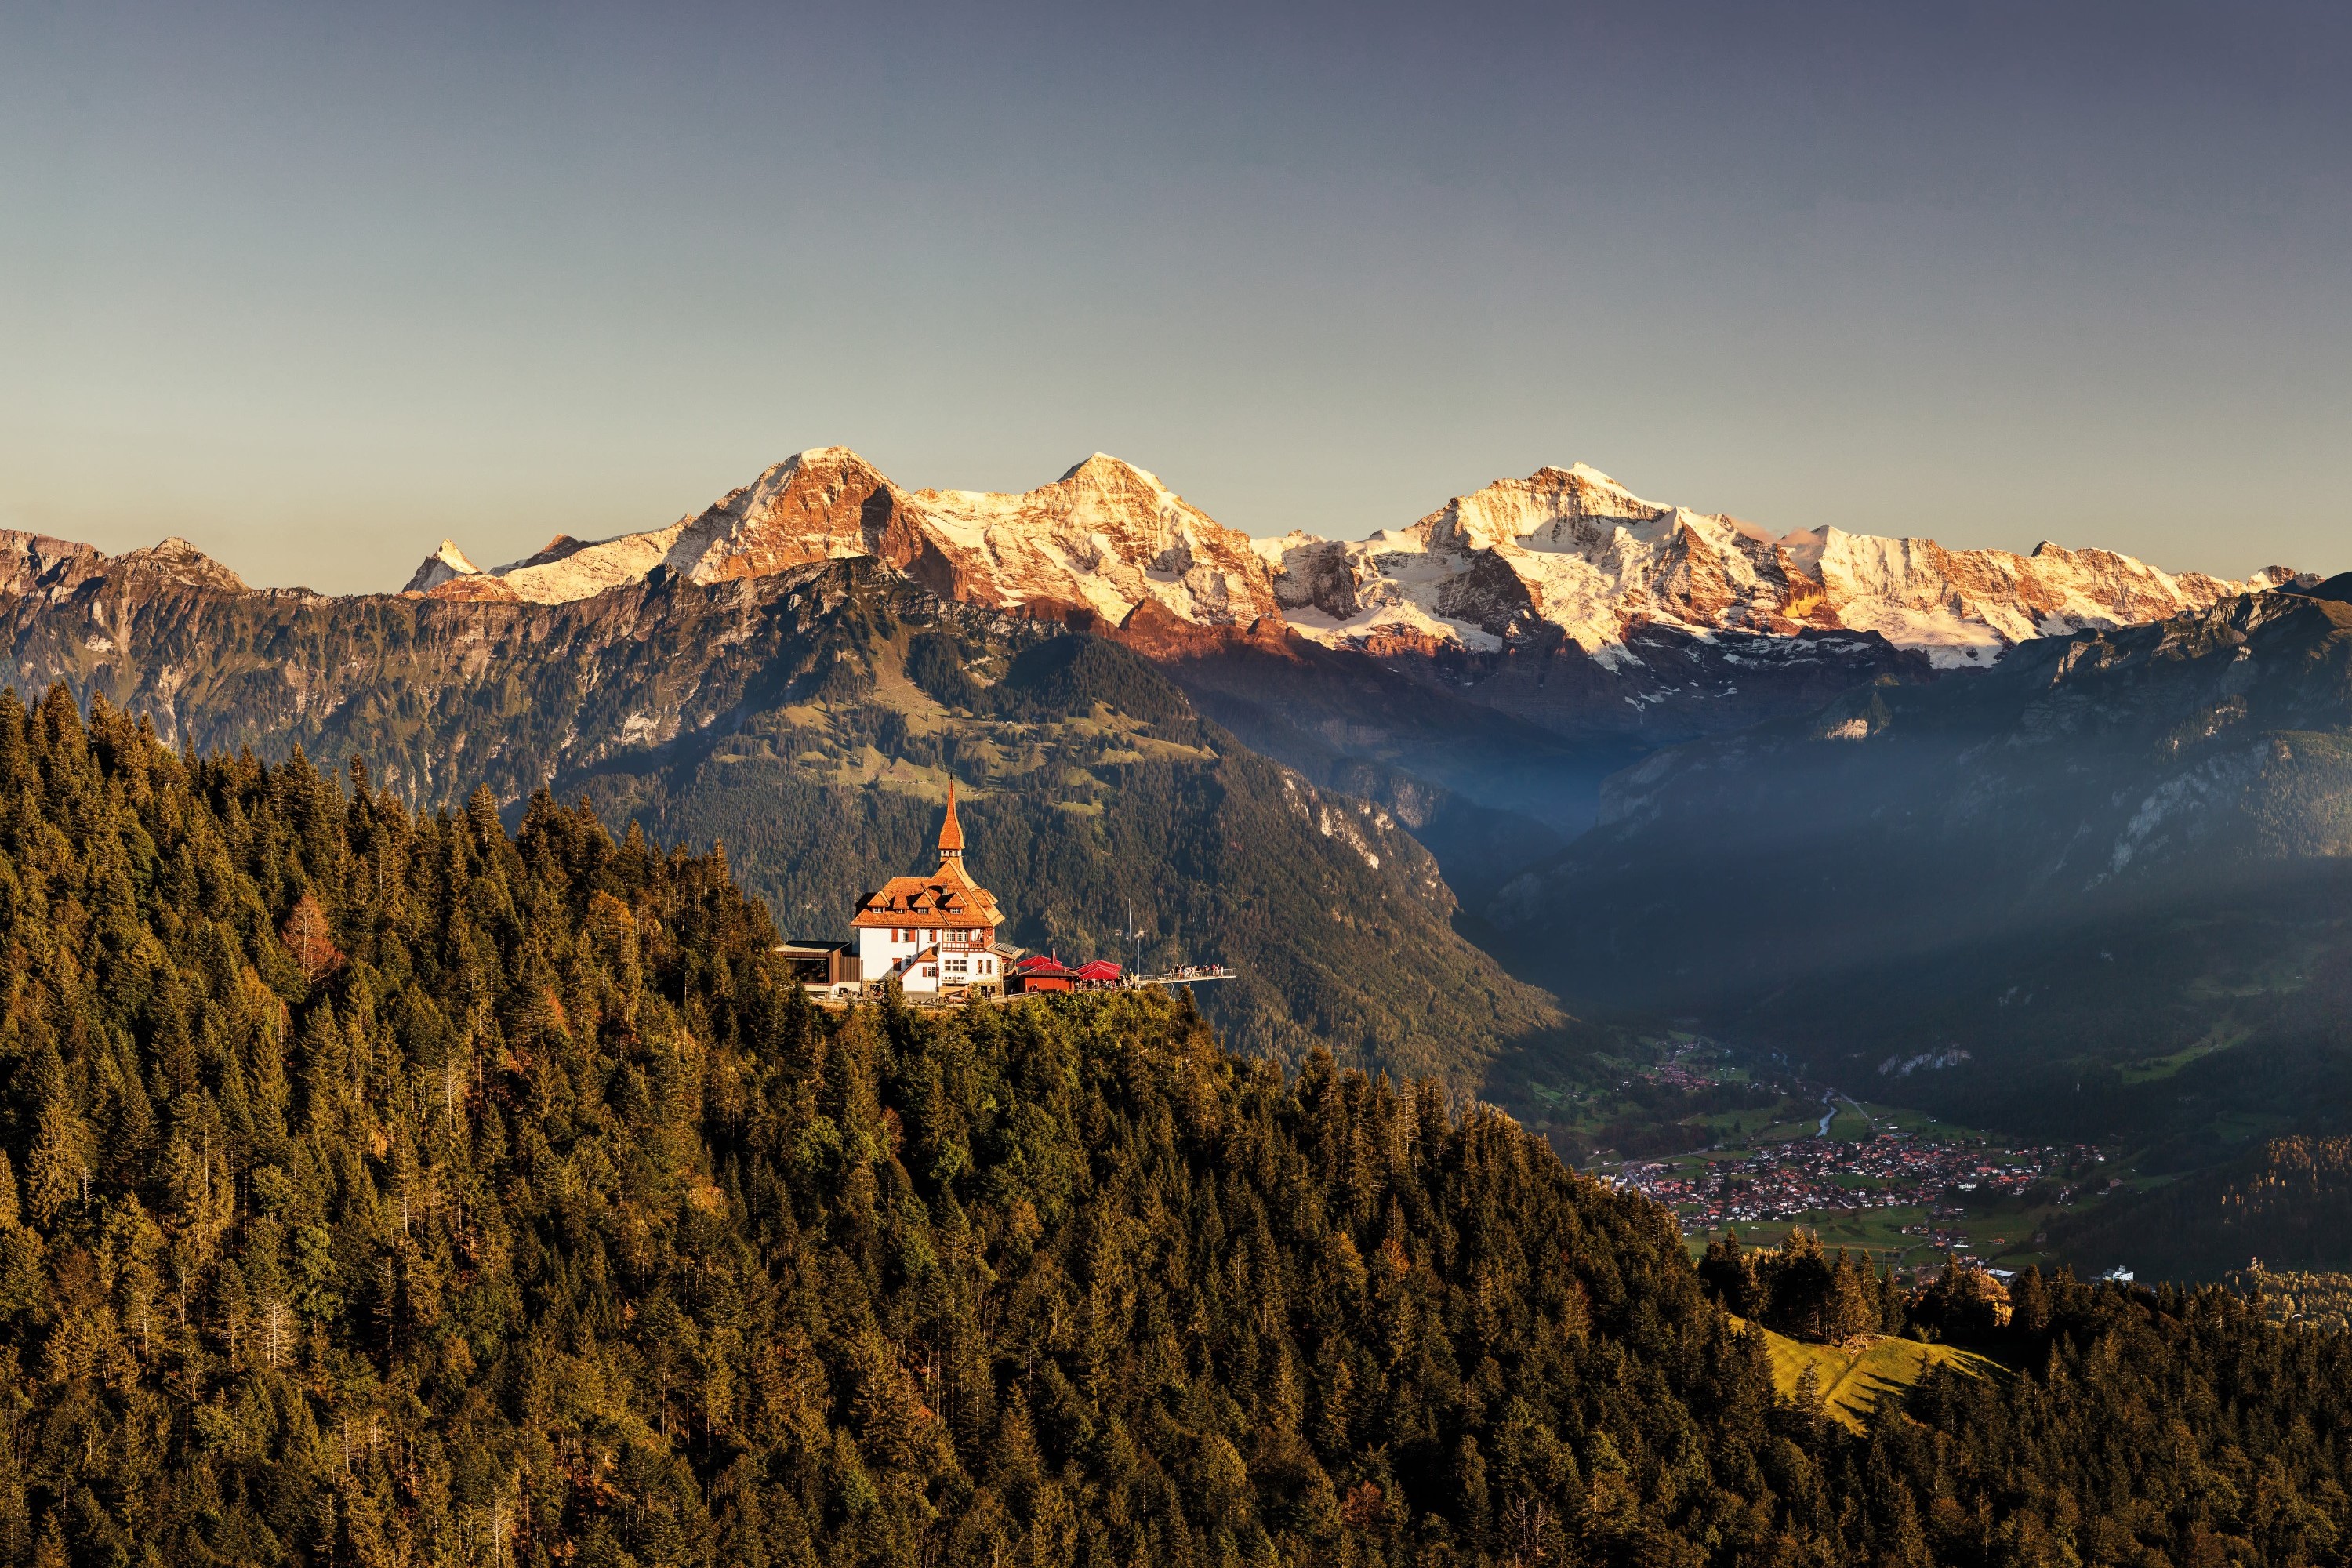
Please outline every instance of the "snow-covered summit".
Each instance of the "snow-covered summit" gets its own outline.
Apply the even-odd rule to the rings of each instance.
[[[2274,567],[2244,583],[2163,572],[2116,552],[2041,544],[2031,557],[1993,550],[1950,551],[1930,540],[1853,534],[1832,527],[1774,535],[1744,520],[1646,501],[1597,469],[1580,464],[1497,481],[1450,502],[1410,527],[1350,542],[1294,536],[1259,545],[1290,623],[1320,642],[1376,651],[1449,646],[1493,651],[1515,642],[1560,637],[1613,665],[1636,626],[1657,623],[1694,630],[1793,634],[1809,628],[1874,631],[1948,668],[1986,664],[2025,638],[2159,619],[2290,580],[2293,573]]]
[[[445,538],[436,551],[426,558],[404,586],[404,592],[425,592],[457,577],[477,575],[479,570],[452,539]]]
[[[447,544],[411,579],[411,590],[438,596],[567,602],[646,577],[657,565],[699,584],[761,575],[813,562],[856,556],[878,557],[946,597],[1003,606],[1059,605],[1087,608],[1117,621],[1149,599],[1186,621],[1220,625],[1278,613],[1267,572],[1244,536],[1192,508],[1149,472],[1097,452],[1050,484],[1022,494],[901,489],[848,448],[831,447],[797,453],[696,515],[660,530],[554,551],[487,572],[456,570],[464,554]]]
[[[798,452],[696,514],[660,529],[593,542],[561,536],[533,556],[484,572],[449,540],[417,570],[407,589],[440,597],[568,602],[645,579],[657,568],[707,584],[832,559],[877,557],[945,597],[1003,607],[1083,607],[1120,624],[1145,603],[1190,626],[1244,627],[1274,616],[1310,639],[1378,653],[1571,642],[1612,668],[1631,658],[1628,637],[1643,625],[1769,635],[1843,629],[1876,632],[1948,668],[1986,664],[2027,637],[2158,619],[2291,579],[2281,568],[2242,583],[2163,572],[2116,552],[2042,543],[2031,555],[1947,549],[1931,540],[1807,528],[1778,536],[1744,520],[1647,500],[1595,467],[1548,467],[1454,498],[1411,525],[1343,542],[1300,533],[1254,541],[1202,514],[1149,471],[1099,451],[1026,493],[902,489],[848,447]]]

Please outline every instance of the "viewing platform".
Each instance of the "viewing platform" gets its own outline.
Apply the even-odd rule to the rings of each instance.
[[[1236,977],[1234,970],[1222,965],[1188,965],[1155,974],[1129,976],[1123,982],[1126,988],[1138,988],[1152,985],[1194,984],[1230,980]]]

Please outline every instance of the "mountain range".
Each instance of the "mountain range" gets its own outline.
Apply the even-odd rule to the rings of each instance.
[[[1583,463],[1495,482],[1402,527],[1352,542],[1297,533],[1258,541],[1216,522],[1141,468],[1097,452],[1052,483],[1022,494],[902,489],[846,447],[802,451],[697,514],[659,529],[590,543],[562,535],[525,560],[483,572],[449,540],[412,577],[405,591],[451,597],[567,603],[662,570],[707,584],[851,555],[881,558],[944,598],[997,607],[1084,607],[1122,627],[1139,613],[1199,628],[1255,629],[1270,620],[1328,647],[1486,653],[1567,642],[1611,669],[1638,660],[1628,642],[1649,626],[1695,632],[1872,632],[1943,668],[1988,665],[2008,647],[2037,637],[2159,619],[2293,578],[2275,566],[2242,583],[2158,570],[2123,554],[2042,544],[2029,556],[1819,528],[1777,536],[1740,519],[1647,501]]]
[[[2030,556],[1819,528],[1777,537],[1742,520],[1650,502],[1583,464],[1494,482],[1401,528],[1355,541],[1248,538],[1190,505],[1150,473],[1098,452],[1046,486],[1018,495],[900,488],[849,449],[805,450],[668,527],[590,543],[562,535],[526,559],[484,572],[448,541],[411,578],[406,591],[447,599],[569,603],[660,574],[706,585],[854,555],[880,559],[943,599],[1051,617],[1074,613],[1166,663],[1226,721],[1302,766],[1370,761],[1564,835],[1591,825],[1601,777],[1653,747],[1811,709],[1864,680],[1986,667],[2016,644],[2081,628],[2138,625],[2294,579],[2275,566],[2242,583],[2161,571],[2114,552],[2041,546]],[[1370,682],[1379,699],[1325,711],[1324,689]],[[1465,702],[1523,723],[1482,729],[1461,713]],[[1527,725],[1568,739],[1578,755],[1555,758]],[[1383,679],[1319,654],[1361,655],[1392,679]],[[1406,699],[1398,680],[1443,695],[1437,704]]]
[[[724,841],[733,871],[799,934],[824,935],[872,876],[920,861],[949,777],[969,791],[977,866],[1013,897],[1018,942],[1085,953],[1139,923],[1161,959],[1223,959],[1246,975],[1209,1004],[1236,1045],[1295,1060],[1324,1043],[1349,1059],[1501,1098],[1590,1057],[1604,1037],[1564,1015],[1693,1016],[1872,1089],[1985,1124],[2143,1131],[2201,1169],[2236,1116],[2314,1087],[2305,1049],[2334,961],[2347,809],[2344,595],[2281,567],[2233,583],[2047,543],[2027,556],[1816,529],[1776,536],[1737,519],[1653,504],[1582,465],[1500,481],[1364,541],[1252,540],[1206,516],[1146,471],[1098,454],[1025,495],[906,489],[840,447],[805,451],[668,527],[593,542],[567,538],[488,572],[446,541],[397,595],[256,589],[183,540],[118,556],[37,535],[0,534],[0,679],[142,714],[174,746],[367,758],[378,776],[427,807],[455,808],[482,787],[510,817],[543,785],[665,843]]]

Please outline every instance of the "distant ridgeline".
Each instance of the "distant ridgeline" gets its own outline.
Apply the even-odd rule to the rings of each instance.
[[[1980,1378],[1929,1371],[1860,1436],[1775,1390],[1768,1342],[1710,1300],[1664,1211],[1571,1173],[1504,1117],[1309,1059],[1298,1078],[1223,1050],[1181,999],[1126,993],[917,1015],[886,1002],[823,1016],[781,972],[768,910],[736,889],[721,856],[660,853],[541,795],[510,837],[487,793],[459,811],[419,815],[365,773],[176,754],[121,714],[52,694],[33,712],[0,697],[0,1563],[814,1564],[2322,1563],[2351,1543],[2352,1341],[2266,1328],[2238,1297],[2056,1285],[2027,1322],[1955,1322],[2021,1370]],[[1776,1319],[1840,1329],[1861,1281],[1797,1247],[1756,1274]]]

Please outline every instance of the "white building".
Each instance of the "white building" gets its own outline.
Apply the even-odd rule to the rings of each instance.
[[[895,977],[908,994],[931,995],[964,988],[992,993],[1002,987],[1003,957],[995,948],[995,932],[1003,919],[992,895],[973,882],[963,865],[964,844],[950,782],[945,819],[939,837],[940,868],[929,877],[895,877],[884,888],[863,900],[854,921],[863,981],[869,986]]]

